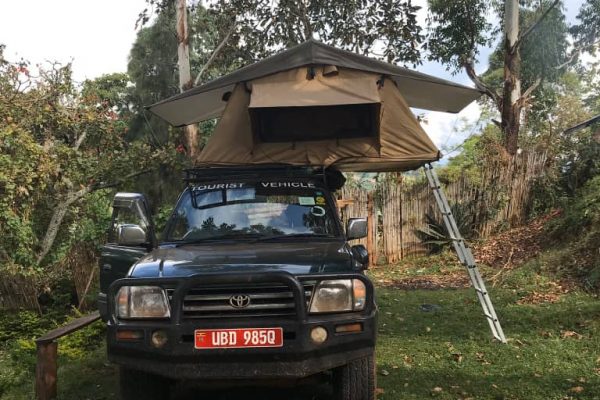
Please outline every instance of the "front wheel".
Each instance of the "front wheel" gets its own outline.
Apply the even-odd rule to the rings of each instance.
[[[123,367],[120,367],[119,379],[121,396],[121,400],[168,400],[170,395],[171,381],[165,378],[144,372]]]
[[[352,361],[345,365],[337,368],[333,370],[333,382],[334,398],[337,400],[375,400],[376,396],[376,386],[375,361],[373,354],[365,357]]]

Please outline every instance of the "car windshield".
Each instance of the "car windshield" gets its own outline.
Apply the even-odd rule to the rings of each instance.
[[[338,231],[333,211],[324,191],[311,182],[274,181],[250,183],[221,183],[198,185],[186,191],[179,202],[174,214],[174,220],[167,235],[167,241],[194,242],[208,240],[244,238],[282,238],[300,235],[310,237],[338,236]]]

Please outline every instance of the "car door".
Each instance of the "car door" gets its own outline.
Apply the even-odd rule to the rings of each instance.
[[[100,293],[106,294],[111,283],[118,279],[126,277],[129,270],[135,262],[150,251],[156,246],[156,238],[152,221],[149,215],[148,203],[143,195],[138,193],[117,193],[113,202],[113,212],[107,242],[102,248],[99,262],[100,272]]]

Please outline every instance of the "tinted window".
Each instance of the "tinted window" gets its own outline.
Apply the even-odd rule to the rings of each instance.
[[[221,237],[267,237],[299,234],[321,236],[334,236],[338,235],[334,212],[327,201],[324,191],[307,182],[259,182],[255,184],[221,184],[201,185],[189,190],[182,196],[175,213],[175,220],[172,226],[167,241],[193,241],[205,239],[215,239]]]

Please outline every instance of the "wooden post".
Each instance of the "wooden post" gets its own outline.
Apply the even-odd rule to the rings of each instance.
[[[63,326],[49,332],[36,340],[37,353],[36,374],[35,391],[37,400],[52,400],[57,398],[57,353],[58,345],[56,340],[71,333],[83,328],[100,319],[99,311],[87,315],[76,319]]]
[[[376,217],[374,207],[374,199],[373,192],[369,192],[367,198],[368,223],[367,244],[367,248],[369,255],[369,263],[372,267],[377,263],[376,251],[376,240],[375,235]]]
[[[51,400],[57,398],[57,343],[53,341],[49,342],[37,342],[37,353],[36,376],[35,391],[37,400]]]

